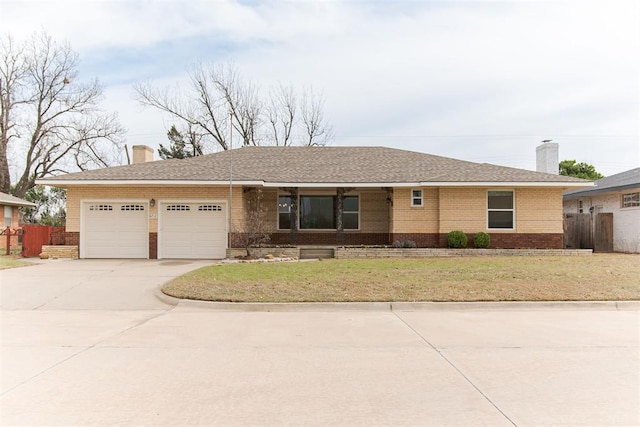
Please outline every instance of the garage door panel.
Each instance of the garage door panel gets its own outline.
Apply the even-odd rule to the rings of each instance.
[[[159,253],[162,258],[185,258],[220,259],[226,256],[227,237],[226,232],[226,216],[223,205],[205,202],[175,203],[162,202],[160,213],[160,228],[159,237],[160,247]]]
[[[146,204],[125,202],[97,202],[95,203],[84,203],[83,208],[83,218],[82,231],[83,241],[81,246],[82,256],[86,258],[148,258],[148,209]]]

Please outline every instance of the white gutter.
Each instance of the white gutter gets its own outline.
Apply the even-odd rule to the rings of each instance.
[[[576,182],[451,182],[399,182],[359,183],[353,182],[349,183],[341,182],[313,183],[283,182],[245,181],[234,180],[233,185],[260,186],[267,188],[293,187],[302,188],[350,187],[367,188],[392,187],[398,188],[425,187],[590,187],[595,186],[593,182],[580,183]],[[182,186],[229,186],[229,180],[219,181],[160,180],[52,180],[42,179],[36,180],[36,184],[54,186]]]
[[[587,182],[583,183],[577,182],[420,182],[418,186],[431,187],[510,187],[590,187],[594,186],[594,182]]]
[[[54,186],[81,186],[85,185],[112,186],[120,185],[139,186],[189,186],[194,185],[198,186],[203,185],[209,186],[214,185],[229,185],[229,180],[219,181],[208,181],[172,180],[52,180],[43,179],[36,180],[36,184]],[[234,180],[234,184],[242,185],[263,186],[265,182],[259,181],[242,181]]]

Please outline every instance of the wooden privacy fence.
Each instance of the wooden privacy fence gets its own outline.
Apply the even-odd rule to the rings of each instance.
[[[600,213],[596,215],[594,231],[594,252],[613,252],[613,213]]]
[[[564,223],[564,247],[570,249],[592,249],[596,252],[613,252],[613,213],[602,213],[594,214],[584,213],[582,214],[565,214]]]
[[[42,245],[55,245],[64,244],[62,236],[65,230],[65,227],[59,227],[40,225],[27,224],[22,226],[22,257],[37,257],[42,251]]]

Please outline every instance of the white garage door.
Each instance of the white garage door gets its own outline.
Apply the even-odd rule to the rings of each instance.
[[[225,258],[227,245],[225,205],[220,203],[200,202],[185,203],[181,202],[164,202],[160,204],[159,231],[159,258],[215,259]]]
[[[148,258],[148,207],[146,203],[128,202],[84,202],[81,231],[82,241],[80,246],[82,258]]]

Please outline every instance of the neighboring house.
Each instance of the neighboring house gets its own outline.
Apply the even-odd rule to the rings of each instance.
[[[2,231],[6,234],[6,228],[10,227],[14,230],[19,227],[19,209],[26,207],[36,207],[36,204],[27,201],[2,192],[0,192],[0,212],[2,212],[4,216]],[[0,236],[0,248],[6,249],[6,235]],[[18,244],[18,235],[13,235],[10,242],[12,247]]]
[[[562,194],[564,190],[591,185],[588,181],[545,173],[470,162],[403,150],[379,147],[247,147],[193,158],[164,160],[69,174],[41,180],[37,183],[67,188],[67,244],[79,244],[81,258],[224,258],[229,244],[237,248],[245,231],[248,200],[260,189],[273,245],[388,245],[397,240],[411,240],[421,247],[445,247],[447,232],[458,229],[470,234],[482,231],[490,233],[492,248],[563,248]],[[135,146],[134,161],[150,160],[148,147]]]
[[[617,252],[640,253],[640,167],[594,181],[595,186],[591,188],[566,191],[564,195],[563,208],[565,215],[586,214],[594,217],[600,214],[612,214],[613,224],[612,228],[613,240],[613,250]]]

